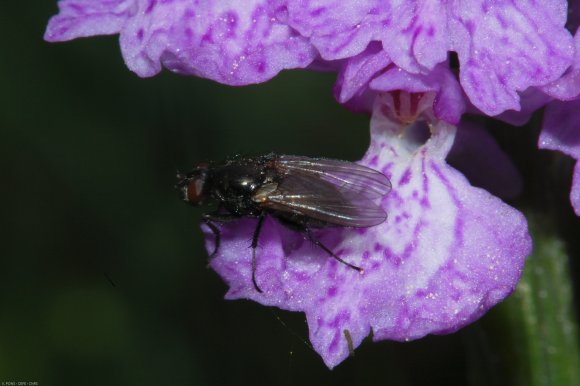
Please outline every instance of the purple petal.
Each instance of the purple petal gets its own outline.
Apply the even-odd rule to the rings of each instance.
[[[515,126],[521,126],[527,123],[532,116],[532,114],[545,105],[553,99],[548,95],[536,88],[530,88],[520,94],[520,103],[521,107],[519,111],[511,110],[506,111],[496,117],[496,119],[501,120]],[[477,113],[481,113],[478,109]]]
[[[569,102],[554,101],[547,106],[545,111],[542,131],[539,140],[539,148],[553,150],[557,150],[572,157],[577,161],[575,166],[570,197],[572,205],[575,209],[575,213],[580,217],[580,161],[580,121],[580,100]]]
[[[382,70],[392,63],[407,73],[426,73],[447,60],[448,51],[456,51],[460,61],[460,82],[471,102],[487,115],[496,115],[508,110],[520,110],[519,93],[531,87],[549,84],[559,78],[572,63],[574,48],[572,37],[565,27],[567,4],[565,0],[552,1],[546,4],[532,1],[505,2],[490,4],[482,0],[465,2],[419,1],[397,3],[390,1],[371,0],[351,2],[336,0],[289,0],[287,23],[308,38],[325,60],[350,59],[354,61],[341,76],[339,100],[345,102],[354,94],[352,85],[361,84],[363,79],[381,70],[379,59],[383,61]],[[365,52],[370,45],[381,42],[383,53],[373,52],[370,57]],[[357,94],[364,95],[365,90],[359,90]],[[355,79],[348,80],[349,72]]]
[[[335,95],[337,100],[341,103],[346,103],[355,97],[358,97],[368,90],[370,81],[381,71],[387,68],[391,62],[388,55],[379,43],[372,43],[365,51],[347,60],[340,70],[337,82],[335,86]],[[375,100],[373,96],[371,103]],[[372,103],[368,108],[372,108]]]
[[[542,88],[543,91],[554,98],[562,100],[569,100],[578,98],[580,95],[580,28],[574,37],[575,43],[575,56],[573,64],[561,78],[550,84]]]
[[[451,49],[457,51],[461,64],[460,81],[465,91],[474,105],[488,115],[497,115],[505,110],[520,110],[518,93],[525,90],[529,87],[546,85],[560,77],[572,62],[574,51],[574,43],[569,33],[564,27],[566,16],[566,1],[539,2],[531,1],[504,2],[500,5],[479,1],[457,2],[457,6],[453,7],[450,28],[453,32]]]
[[[514,199],[522,192],[523,181],[519,172],[508,156],[499,146],[491,134],[485,129],[476,123],[463,121],[458,128],[454,144],[446,160],[465,175],[472,185],[482,188],[503,199]]]
[[[100,35],[107,35],[119,33],[129,18],[130,18],[136,13],[136,5],[134,0],[62,0],[58,3],[60,12],[50,20],[44,37],[46,41],[54,42],[71,40],[76,38]]]
[[[363,52],[371,41],[382,42],[385,51],[396,65],[410,72],[416,72],[423,67],[430,69],[446,59],[448,47],[446,24],[446,10],[441,1],[425,1],[399,2],[375,0],[352,1],[330,0],[288,0],[288,23],[304,36],[309,37],[326,61],[351,57]]]
[[[363,229],[324,229],[317,232],[319,239],[345,260],[364,268],[362,274],[334,260],[295,231],[285,228],[272,218],[267,218],[257,251],[257,281],[264,292],[259,294],[251,283],[251,252],[249,245],[256,221],[247,219],[223,225],[220,251],[210,264],[229,285],[228,299],[252,299],[264,305],[272,305],[288,310],[305,312],[313,346],[330,368],[334,367],[350,355],[345,330],[350,336],[355,347],[373,330],[375,340],[389,339],[402,341],[419,338],[429,334],[450,333],[475,320],[512,292],[520,276],[525,257],[530,253],[531,243],[525,219],[521,214],[484,190],[472,187],[463,175],[445,163],[445,158],[453,142],[455,128],[441,121],[430,122],[432,137],[424,144],[414,142],[413,128],[389,119],[392,97],[376,107],[372,123],[372,140],[370,148],[361,163],[385,173],[391,180],[394,190],[380,202],[389,214],[389,219],[379,226]],[[212,237],[208,236],[208,249],[213,249]]]
[[[121,14],[113,13],[112,7],[99,7],[99,18],[109,17],[117,21],[114,28],[107,27],[106,33],[120,32],[121,49],[126,63],[131,70],[144,77],[156,75],[164,67],[175,72],[205,77],[231,85],[242,85],[262,82],[271,78],[283,69],[307,67],[316,57],[317,53],[306,39],[278,20],[279,9],[271,1],[263,0],[236,1],[232,0],[214,1],[170,0],[127,0],[119,4],[133,11]],[[62,40],[76,37],[103,34],[103,27],[93,20],[92,13],[69,11],[73,4],[84,4],[95,3],[90,1],[65,1],[61,1],[61,13],[52,19],[46,36],[51,40]],[[60,25],[75,26],[75,33],[65,33]],[[110,4],[102,1],[98,3]]]

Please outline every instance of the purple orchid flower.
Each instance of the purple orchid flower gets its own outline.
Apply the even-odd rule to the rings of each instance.
[[[508,110],[520,110],[519,93],[531,87],[541,87],[558,79],[571,64],[574,54],[574,40],[566,28],[567,2],[562,0],[541,4],[530,0],[497,3],[478,0],[449,2],[420,0],[401,2],[381,1],[301,0],[202,1],[190,0],[60,0],[60,13],[50,20],[45,36],[48,41],[63,41],[81,37],[119,33],[122,53],[129,68],[140,76],[153,76],[164,66],[174,72],[205,77],[230,85],[242,85],[266,81],[284,69],[307,67],[317,60],[327,63],[338,60],[351,61],[374,45],[375,61],[363,66],[369,78],[373,75],[369,65],[377,74],[391,65],[412,74],[430,73],[438,64],[446,63],[449,51],[457,52],[460,65],[460,83],[470,102],[487,115],[496,115]],[[352,74],[360,78],[365,76],[351,70]]]
[[[271,220],[266,223],[258,251],[257,279],[264,293],[258,293],[251,283],[251,254],[246,244],[254,228],[253,219],[222,227],[222,248],[210,264],[229,285],[228,299],[249,299],[288,310],[306,312],[312,345],[330,368],[334,367],[349,355],[349,343],[356,347],[372,331],[374,340],[412,340],[431,334],[450,333],[474,321],[513,291],[519,279],[525,258],[531,251],[531,241],[523,215],[483,189],[473,187],[461,173],[446,164],[445,159],[453,144],[456,128],[432,115],[434,94],[424,93],[412,109],[403,111],[395,106],[411,106],[416,95],[400,93],[385,95],[378,100],[371,124],[371,145],[361,163],[381,171],[391,179],[393,190],[381,203],[390,216],[382,225],[367,229],[321,230],[317,236],[344,259],[364,269],[363,275],[342,265],[308,242],[300,235]],[[421,129],[406,122],[414,114],[418,125],[427,124],[432,136],[424,143],[416,142],[415,131]],[[208,230],[208,249],[214,248]]]
[[[502,197],[512,196],[520,189],[517,173],[483,129],[461,120],[466,110],[518,121],[552,99],[573,100],[578,96],[578,33],[575,41],[566,28],[567,2],[560,0],[550,2],[428,1],[250,0],[245,2],[184,0],[60,0],[60,13],[50,20],[44,39],[58,42],[81,37],[119,33],[122,52],[128,67],[140,76],[154,76],[164,67],[171,71],[203,77],[234,86],[264,82],[286,68],[333,69],[339,73],[334,92],[338,101],[352,108],[372,112],[370,148],[360,163],[383,172],[392,180],[393,191],[379,203],[390,214],[387,222],[369,229],[327,229],[318,231],[318,237],[342,258],[364,269],[363,275],[347,268],[272,219],[266,219],[258,250],[257,279],[264,293],[257,292],[251,282],[251,250],[246,247],[255,223],[249,219],[222,226],[222,245],[211,265],[229,285],[228,299],[246,298],[288,310],[305,312],[313,345],[330,368],[341,362],[372,330],[374,339],[406,340],[452,332],[472,322],[511,293],[519,280],[525,257],[531,253],[531,241],[523,215],[491,194],[491,190]],[[580,108],[576,101],[549,106],[541,142],[542,147],[560,150],[580,160],[580,139],[573,117]],[[466,175],[483,177],[476,188],[446,160],[461,159]],[[576,166],[572,201],[580,215],[580,166]],[[563,125],[552,117],[564,110],[570,115]],[[450,51],[456,53],[460,70],[453,69]],[[208,248],[213,251],[212,235],[206,228]],[[499,179],[506,182],[499,191],[493,182]],[[474,154],[484,154],[477,162],[469,163]]]
[[[122,53],[128,67],[138,75],[144,77],[152,76],[160,72],[163,66],[177,73],[200,76],[231,85],[241,85],[263,82],[270,79],[283,69],[307,67],[316,57],[316,52],[306,39],[278,20],[278,9],[271,6],[270,1],[258,0],[243,1],[141,0],[65,0],[59,2],[60,13],[50,20],[45,36],[47,41],[64,41],[82,37],[119,33]]]

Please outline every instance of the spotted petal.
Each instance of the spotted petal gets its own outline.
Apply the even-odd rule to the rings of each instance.
[[[204,77],[232,85],[242,85],[266,81],[283,69],[307,67],[318,54],[306,40],[276,18],[278,11],[269,0],[251,0],[242,2],[232,0],[210,1],[177,0],[169,1],[147,0],[61,0],[59,4],[61,12],[50,21],[45,37],[48,41],[61,41],[83,36],[120,33],[121,48],[126,63],[131,70],[143,77],[156,75],[164,67],[176,72]]]
[[[540,2],[525,0],[514,2],[489,2],[481,0],[446,2],[442,1],[420,0],[402,2],[371,0],[348,2],[337,0],[288,0],[288,24],[310,39],[325,60],[350,59],[362,53],[373,42],[380,42],[387,57],[384,61],[385,69],[391,62],[408,73],[426,73],[447,60],[448,51],[455,51],[459,56],[461,84],[472,103],[486,115],[496,115],[508,110],[520,110],[519,94],[530,87],[547,85],[560,77],[573,62],[574,44],[570,33],[565,29],[567,2],[563,0]]]
[[[410,72],[417,72],[422,67],[431,68],[446,59],[448,45],[446,23],[446,6],[440,1],[390,1],[374,0],[352,1],[330,0],[288,0],[289,24],[304,36],[309,37],[324,59],[331,60],[348,58],[363,52],[371,41],[381,42],[384,50],[396,65]]]
[[[561,100],[571,100],[580,97],[580,29],[576,32],[575,39],[575,46],[576,52],[574,61],[572,65],[562,77],[554,82],[542,88],[543,91],[554,98]]]
[[[115,34],[120,32],[128,19],[134,15],[136,11],[134,1],[130,0],[64,0],[59,2],[59,7],[60,11],[58,16],[52,18],[49,23],[44,38],[48,41],[53,42],[70,40],[81,37]]]
[[[220,251],[210,264],[229,285],[228,299],[252,299],[262,304],[306,313],[312,345],[330,368],[334,367],[349,355],[349,338],[355,348],[373,330],[375,340],[391,339],[401,341],[417,339],[429,334],[440,334],[452,332],[474,321],[512,292],[520,276],[525,257],[531,252],[531,242],[523,215],[484,190],[472,187],[463,175],[446,164],[445,158],[453,142],[456,128],[441,121],[429,120],[432,136],[426,143],[415,143],[412,133],[415,129],[390,119],[387,113],[389,100],[385,99],[375,108],[371,131],[372,139],[371,146],[361,163],[381,171],[391,179],[393,191],[379,202],[389,214],[387,221],[375,227],[362,229],[324,229],[316,232],[319,239],[343,259],[364,269],[363,274],[338,262],[304,239],[303,235],[284,227],[271,217],[266,220],[257,253],[257,281],[264,292],[260,293],[252,286],[250,241],[256,222],[249,219],[223,225]],[[212,236],[208,235],[208,249],[213,249]]]

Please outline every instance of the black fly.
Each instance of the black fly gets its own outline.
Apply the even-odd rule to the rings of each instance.
[[[214,212],[203,215],[203,220],[215,235],[215,247],[211,257],[217,253],[220,245],[220,232],[215,223],[221,223],[245,217],[253,217],[258,219],[252,240],[252,281],[257,291],[262,292],[256,281],[256,249],[266,214],[274,217],[283,225],[304,233],[316,245],[340,262],[359,272],[363,269],[343,260],[316,238],[310,229],[329,227],[371,227],[384,222],[387,216],[384,210],[373,201],[387,195],[391,188],[389,179],[378,171],[350,162],[330,159],[268,154],[254,157],[235,157],[219,163],[200,163],[187,175],[178,174],[179,181],[176,186],[180,191],[183,200],[195,206],[217,201],[218,207]]]

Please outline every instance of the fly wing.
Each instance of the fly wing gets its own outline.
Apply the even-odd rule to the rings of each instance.
[[[298,175],[308,175],[315,176],[336,186],[344,193],[349,191],[358,195],[362,195],[370,199],[374,199],[381,198],[390,192],[391,188],[391,184],[388,178],[383,174],[370,168],[351,162],[339,160],[298,156],[279,155],[276,166],[287,174]]]
[[[262,203],[263,207],[283,212],[297,214],[333,225],[348,227],[370,227],[384,222],[387,216],[383,209],[367,198],[363,197],[351,190],[342,188],[318,177],[314,174],[290,174],[284,177],[277,189],[271,192]]]

